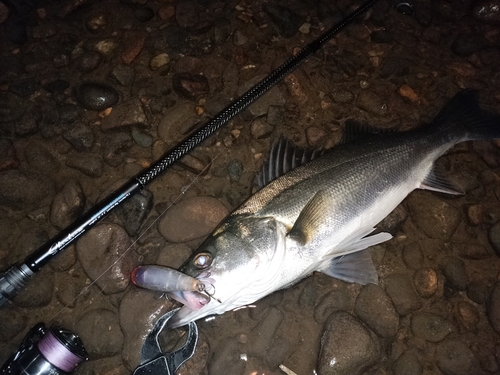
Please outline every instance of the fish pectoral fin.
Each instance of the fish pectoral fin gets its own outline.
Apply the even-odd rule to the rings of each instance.
[[[447,194],[458,195],[464,195],[464,192],[457,190],[457,189],[452,182],[448,181],[447,177],[444,176],[444,172],[437,166],[435,165],[418,188]]]
[[[294,239],[302,245],[309,243],[318,231],[323,220],[331,210],[332,204],[332,198],[324,191],[318,191],[309,201],[304,207],[300,213],[292,228],[287,235],[289,237]]]
[[[332,259],[327,267],[318,271],[332,277],[351,283],[357,283],[364,285],[369,283],[378,284],[378,275],[369,252],[368,250],[363,250],[357,252],[343,255]]]

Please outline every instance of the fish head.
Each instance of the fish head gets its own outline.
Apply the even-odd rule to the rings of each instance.
[[[178,327],[209,315],[220,314],[254,302],[275,290],[275,279],[279,278],[284,252],[286,232],[284,226],[273,218],[230,218],[224,222],[204,241],[193,255],[181,266],[180,271],[201,281],[204,286],[204,292],[188,291],[169,293],[169,296],[185,305],[169,320],[168,325],[172,328]]]

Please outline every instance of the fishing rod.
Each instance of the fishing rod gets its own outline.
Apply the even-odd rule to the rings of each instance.
[[[89,230],[117,206],[134,194],[139,192],[150,182],[158,176],[179,159],[185,155],[274,86],[295,69],[305,60],[319,50],[323,45],[360,15],[373,5],[378,0],[369,0],[362,5],[318,38],[306,46],[236,100],[225,108],[213,118],[174,148],[168,151],[150,167],[126,183],[116,191],[111,194],[66,228],[30,255],[25,258],[24,263],[15,265],[0,275],[0,306],[4,305],[13,298],[25,287],[32,277],[38,271],[54,257],[78,238]]]

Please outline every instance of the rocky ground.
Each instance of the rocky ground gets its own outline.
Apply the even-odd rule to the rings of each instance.
[[[164,152],[358,5],[349,1],[308,1],[83,0],[43,1],[0,2],[0,270],[18,262],[123,183],[159,158]],[[351,118],[383,128],[408,129],[429,121],[455,93],[464,88],[478,89],[482,105],[500,113],[500,1],[420,1],[409,4],[380,0],[367,15],[341,33],[271,91],[121,207],[42,270],[12,304],[0,310],[0,363],[13,353],[30,327],[39,321],[61,325],[80,335],[91,359],[77,369],[76,374],[130,374],[138,364],[142,340],[158,317],[173,307],[173,303],[129,284],[130,271],[139,263],[179,267],[221,218],[251,195],[255,177],[274,139],[282,133],[300,147],[330,148],[340,139],[344,122]],[[196,355],[182,367],[178,374],[283,374],[280,364],[299,375],[325,374],[500,374],[500,143],[485,141],[460,144],[439,161],[466,194],[455,198],[424,191],[413,192],[381,226],[395,235],[392,240],[371,250],[380,278],[379,286],[349,284],[318,274],[245,308],[198,324],[201,333]],[[164,338],[166,348],[184,334],[178,329]]]

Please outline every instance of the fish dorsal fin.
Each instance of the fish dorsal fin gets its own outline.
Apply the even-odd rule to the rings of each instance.
[[[309,243],[320,228],[320,224],[324,219],[332,208],[332,199],[326,191],[318,191],[303,208],[288,235],[290,237],[303,245]]]
[[[345,120],[344,126],[344,130],[342,138],[340,143],[344,144],[359,140],[368,137],[368,136],[386,134],[395,133],[396,130],[389,128],[384,129],[382,128],[377,128],[353,119]]]
[[[442,193],[456,195],[463,195],[464,192],[459,191],[453,183],[449,181],[441,167],[434,165],[434,166],[424,180],[419,187],[421,189],[429,190]]]
[[[280,136],[277,142],[274,142],[271,148],[268,160],[264,163],[260,172],[257,176],[257,183],[259,190],[275,179],[292,170],[320,156],[324,153],[324,150],[318,150],[304,149],[291,145],[289,141],[282,136]]]
[[[364,285],[369,283],[378,284],[378,275],[369,252],[368,250],[364,250],[336,257],[331,260],[328,267],[318,271],[330,276],[351,283],[358,283]]]

